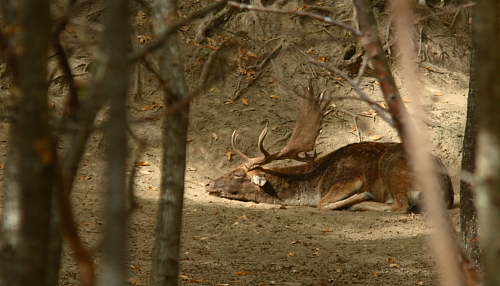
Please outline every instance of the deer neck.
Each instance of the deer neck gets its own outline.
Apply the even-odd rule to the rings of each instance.
[[[270,195],[266,200],[260,202],[269,203],[274,203],[278,202],[282,204],[291,205],[296,205],[317,206],[319,199],[319,193],[317,188],[319,176],[314,172],[319,165],[303,164],[297,166],[281,168],[276,168],[262,169],[266,174],[267,183],[261,188]]]

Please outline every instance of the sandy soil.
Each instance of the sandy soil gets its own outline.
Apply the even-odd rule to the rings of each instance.
[[[205,79],[207,93],[194,100],[191,107],[182,244],[180,285],[437,285],[437,270],[427,243],[428,235],[432,230],[425,214],[409,215],[394,213],[334,211],[321,212],[314,208],[237,202],[209,196],[204,191],[204,184],[241,164],[237,157],[227,160],[231,134],[236,128],[241,136],[242,150],[250,155],[257,155],[257,138],[265,123],[269,122],[271,131],[266,142],[269,149],[278,150],[286,143],[286,135],[293,127],[300,98],[292,93],[313,76],[317,90],[326,90],[330,96],[357,96],[352,88],[338,76],[323,71],[308,63],[308,58],[319,59],[348,71],[362,51],[344,30],[313,20],[281,15],[234,12],[219,28],[211,31],[205,41],[194,42],[198,22],[181,29],[181,42],[189,86],[192,90]],[[453,177],[456,193],[464,125],[468,78],[467,73],[469,56],[466,14],[461,12],[453,28],[448,26],[455,13],[446,14],[426,22],[419,51],[425,63],[421,68],[422,90],[420,99],[405,98],[410,112],[418,100],[424,105],[429,148],[444,161]],[[135,134],[150,143],[139,161],[150,163],[138,168],[134,184],[139,208],[131,217],[129,230],[130,246],[129,272],[131,285],[146,285],[150,272],[157,203],[159,193],[161,156],[160,141],[161,135],[160,120],[132,126]],[[92,136],[79,173],[72,199],[74,204],[82,238],[90,246],[100,243],[102,227],[101,208],[104,178],[102,134],[96,132]],[[327,138],[319,150],[328,152],[352,142],[376,140],[383,141],[398,141],[396,133],[362,102],[349,100],[335,100],[334,111],[325,120],[323,135]],[[131,85],[130,115],[136,118],[159,114],[161,110],[161,94],[154,79],[143,71],[138,84]],[[311,11],[347,21],[353,16],[350,1],[305,2],[283,1],[267,1],[262,5],[273,8],[292,9],[307,4]],[[76,45],[71,62],[82,79],[87,79],[92,50]],[[61,285],[78,285],[78,275],[70,253],[65,249],[61,274]],[[376,101],[382,101],[376,79],[366,76],[359,85]],[[134,27],[137,35],[147,36],[149,25],[147,11],[138,10]],[[387,10],[377,7],[383,39],[390,41]],[[52,100],[58,108],[67,88],[56,80],[51,88]],[[264,56],[278,49],[256,79],[247,89],[248,79],[261,71],[247,68],[259,64]],[[184,16],[208,1],[194,2],[181,1],[180,14]],[[214,47],[220,50],[206,79],[201,72]],[[86,32],[77,27],[67,33],[68,38],[87,39]],[[94,13],[99,7],[92,7],[81,15],[87,20],[98,20]],[[7,126],[1,126],[2,152],[5,156]],[[130,153],[137,154],[137,143],[131,139]],[[458,222],[458,209],[456,205],[449,214]],[[101,261],[98,253],[95,259],[97,265]],[[346,57],[354,48],[354,56]],[[105,121],[105,113],[97,121]],[[240,90],[239,98],[233,97]]]

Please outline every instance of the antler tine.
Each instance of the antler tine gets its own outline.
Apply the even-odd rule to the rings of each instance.
[[[327,114],[331,112],[331,110],[324,111],[326,110],[326,109],[329,105],[332,99],[330,98],[332,97],[327,97],[326,101],[325,98],[325,96],[326,90],[323,90],[318,97],[318,101],[320,102],[320,107],[322,114],[323,117],[327,115]]]
[[[258,144],[259,149],[264,155],[265,158],[270,157],[270,155],[268,151],[264,149],[263,142],[264,140],[267,135],[268,131],[268,123],[266,123],[266,125],[262,132],[261,133],[259,137]]]
[[[270,154],[265,150],[263,146],[263,142],[267,134],[268,130],[268,123],[259,136],[258,146],[260,150],[264,155],[264,156],[254,158],[250,158],[247,156],[236,147],[236,140],[238,136],[236,133],[236,130],[232,133],[231,144],[234,151],[244,162],[247,168],[251,170],[259,166],[264,165],[273,161],[276,154]]]
[[[311,80],[309,81],[307,86],[304,86],[304,94],[303,99],[292,135],[288,143],[275,158],[275,160],[286,159],[292,159],[309,163],[313,163],[318,154],[314,151],[320,134],[322,129],[321,124],[325,114],[325,110],[328,106],[330,101],[325,99],[325,91],[315,96]]]
[[[237,155],[246,163],[248,163],[250,160],[251,159],[247,156],[236,147],[236,140],[238,136],[236,133],[236,130],[234,130],[232,134],[231,140],[231,144],[232,148]]]

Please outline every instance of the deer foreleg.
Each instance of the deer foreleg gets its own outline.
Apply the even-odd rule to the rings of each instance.
[[[352,180],[354,181],[338,183],[332,186],[329,191],[319,202],[318,207],[321,210],[334,210],[348,207],[355,204],[369,200],[373,199],[373,196],[369,192],[358,194],[359,191],[363,185],[363,181],[359,180]]]
[[[361,202],[351,206],[348,210],[357,211],[398,211],[400,210],[395,210],[393,205],[391,205],[384,203],[372,201],[364,201],[366,202]]]
[[[320,202],[319,207],[320,210],[333,210],[345,208],[364,202],[368,200],[373,200],[374,198],[372,194],[368,192],[353,195],[346,199],[335,202]]]

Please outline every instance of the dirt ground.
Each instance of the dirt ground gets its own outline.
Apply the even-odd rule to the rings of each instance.
[[[320,60],[349,72],[359,66],[362,50],[346,31],[319,21],[286,15],[232,11],[217,28],[209,31],[207,38],[196,38],[200,20],[179,30],[188,84],[192,91],[205,81],[206,92],[193,100],[191,107],[181,256],[180,285],[437,285],[437,268],[428,247],[428,235],[433,230],[425,214],[411,215],[396,213],[335,211],[321,212],[314,208],[237,202],[210,196],[204,192],[204,184],[241,164],[237,156],[228,160],[231,132],[239,130],[242,151],[252,156],[257,156],[257,137],[267,121],[271,130],[265,144],[270,150],[278,150],[286,144],[287,135],[292,130],[300,99],[292,92],[313,77],[317,92],[324,90],[331,96],[357,96],[351,87],[337,75],[326,72],[308,63],[309,59]],[[410,112],[418,101],[424,105],[429,149],[444,161],[452,177],[457,195],[468,85],[469,42],[468,10],[455,7],[436,7],[429,9],[419,9],[414,19],[422,19],[414,28],[420,40],[418,47],[422,85],[421,98],[404,98]],[[161,119],[131,126],[135,135],[149,143],[141,158],[134,184],[139,207],[131,217],[129,230],[130,258],[128,262],[131,285],[147,285],[150,269],[160,182],[161,150]],[[72,197],[82,239],[90,246],[97,245],[102,238],[101,202],[105,184],[102,133],[94,132],[84,156]],[[327,117],[323,126],[324,143],[318,148],[326,153],[349,143],[361,141],[398,141],[397,134],[364,103],[351,100],[333,100],[332,113]],[[161,94],[153,77],[137,67],[133,72],[129,114],[136,118],[162,114]],[[351,2],[342,0],[316,1],[308,0],[297,2],[293,1],[261,1],[264,7],[288,10],[299,8],[348,22],[353,18]],[[66,31],[66,45],[73,50],[71,63],[80,79],[88,80],[92,49],[72,43],[71,39],[85,40],[90,38],[86,29],[76,24]],[[392,30],[388,23],[390,9],[377,4],[375,8],[380,24],[380,30],[388,52],[394,58]],[[77,271],[71,254],[65,248],[61,273],[61,285],[79,285]],[[148,41],[150,24],[147,11],[135,8],[134,29],[138,40]],[[57,113],[68,89],[57,77],[51,85],[51,100]],[[369,74],[363,78],[359,86],[377,102],[382,102],[378,84]],[[190,2],[182,0],[179,7],[181,17],[210,2],[204,0]],[[100,7],[91,6],[79,17],[88,22],[100,20]],[[7,147],[7,127],[4,123],[0,128],[3,158]],[[458,223],[458,195],[450,216]],[[137,154],[137,142],[130,138],[130,153]],[[106,111],[97,120],[98,124],[106,120]],[[1,94],[5,98],[8,88],[2,85]],[[430,18],[431,12],[445,12]],[[94,261],[98,265],[101,259],[98,253]],[[270,55],[270,60],[261,65],[263,59]],[[397,84],[404,84],[396,74]]]

